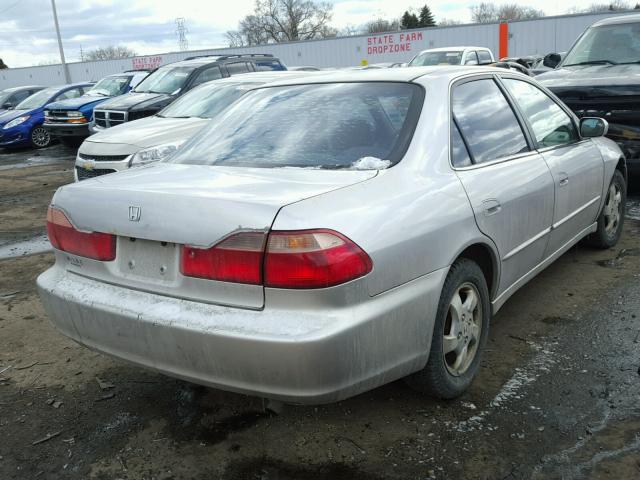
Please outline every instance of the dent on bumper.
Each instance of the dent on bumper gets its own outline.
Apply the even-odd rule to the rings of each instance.
[[[334,402],[400,378],[423,367],[426,363],[439,295],[446,271],[436,271],[353,307],[300,308],[253,311],[194,302],[109,285],[66,272],[61,267],[55,266],[39,276],[37,281],[41,298],[51,321],[60,332],[84,345],[138,365],[176,377],[213,387],[272,398],[288,402],[313,404]]]

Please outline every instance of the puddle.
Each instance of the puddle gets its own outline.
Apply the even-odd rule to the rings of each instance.
[[[50,251],[52,248],[46,235],[42,235],[26,240],[17,242],[3,243],[5,244],[0,243],[0,259],[6,259]]]

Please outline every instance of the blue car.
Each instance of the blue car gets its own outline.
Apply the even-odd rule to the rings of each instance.
[[[149,74],[149,70],[134,70],[108,76],[101,80],[82,96],[55,102],[47,105],[44,112],[45,118],[43,126],[52,138],[59,138],[64,144],[78,146],[90,133],[88,126],[93,117],[94,107],[113,97],[127,93]]]
[[[0,114],[2,114],[9,110],[13,109],[21,102],[35,93],[45,88],[42,86],[25,86],[21,87],[16,87],[10,88],[0,91]]]
[[[14,147],[31,146],[37,148],[43,148],[49,146],[51,142],[51,137],[48,131],[43,127],[44,119],[44,108],[52,102],[79,97],[91,88],[94,84],[85,82],[61,86],[49,87],[39,91],[18,104],[14,109],[0,115],[0,147]]]

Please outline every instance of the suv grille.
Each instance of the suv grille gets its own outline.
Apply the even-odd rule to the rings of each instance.
[[[102,175],[117,172],[113,169],[107,169],[89,170],[79,167],[75,167],[78,179],[79,180],[83,180],[97,177]]]
[[[84,160],[92,160],[98,162],[105,161],[121,161],[126,159],[130,155],[91,155],[79,153],[78,157]]]
[[[117,111],[103,110],[99,110],[95,109],[94,112],[94,120],[96,125],[103,128],[109,128],[113,126],[121,124],[127,121],[127,112]]]

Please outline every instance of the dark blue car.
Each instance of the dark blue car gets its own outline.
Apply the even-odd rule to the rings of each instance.
[[[32,146],[36,148],[41,148],[49,146],[51,142],[51,135],[43,128],[44,118],[44,110],[46,106],[53,102],[81,96],[92,87],[92,83],[83,82],[69,85],[50,87],[41,90],[18,104],[14,109],[0,115],[0,147],[9,147]]]
[[[146,70],[136,70],[110,75],[102,79],[83,95],[79,97],[55,102],[48,105],[45,109],[44,127],[53,138],[59,138],[64,144],[78,146],[90,133],[88,126],[92,119],[94,108],[98,105],[111,98],[127,93],[150,73]]]

